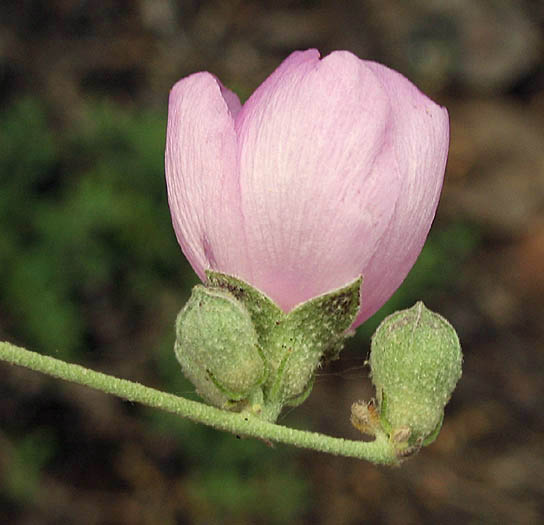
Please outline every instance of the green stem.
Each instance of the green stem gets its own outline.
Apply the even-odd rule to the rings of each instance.
[[[269,441],[279,442],[338,455],[362,459],[381,464],[397,464],[398,462],[392,445],[385,434],[378,434],[373,442],[354,441],[331,437],[313,432],[297,430],[264,421],[248,413],[231,413],[194,401],[156,390],[137,383],[121,379],[18,347],[6,342],[0,342],[0,359],[8,362],[50,375],[54,377],[84,385],[128,400],[166,411],[188,419],[239,435],[254,437]]]

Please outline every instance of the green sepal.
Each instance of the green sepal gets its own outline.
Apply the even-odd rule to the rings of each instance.
[[[271,374],[267,386],[271,388],[271,397],[286,402],[302,396],[311,386],[311,381],[316,370],[326,358],[337,356],[342,347],[347,332],[358,314],[360,305],[360,289],[363,278],[359,277],[346,286],[316,297],[295,307],[281,322],[276,323],[269,339],[269,345],[265,352],[272,370],[277,372]]]
[[[289,399],[286,401],[286,405],[290,407],[296,407],[304,403],[311,393],[314,384],[315,376],[313,376],[307,385],[305,390],[299,395]]]
[[[207,285],[225,290],[232,294],[238,300],[242,303],[247,310],[251,318],[259,339],[259,343],[263,349],[266,349],[270,335],[275,326],[284,319],[285,313],[268,297],[263,293],[242,280],[233,276],[210,270],[206,270],[207,281]]]
[[[387,435],[391,436],[393,432],[393,428],[392,424],[388,421],[386,416],[387,412],[387,398],[381,390],[377,394],[379,410],[380,422],[381,427],[385,431]]]
[[[343,346],[343,342],[346,336],[353,333],[347,333],[358,313],[360,308],[360,291],[362,283],[362,277],[358,277],[347,285],[312,299],[299,305],[288,314],[286,324],[293,333],[297,333],[301,339],[325,356],[331,359],[337,358]]]

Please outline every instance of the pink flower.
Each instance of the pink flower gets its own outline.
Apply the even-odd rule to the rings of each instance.
[[[239,277],[264,292],[286,312],[305,300],[347,284],[358,276],[363,275],[361,311],[353,326],[360,324],[381,307],[402,282],[420,253],[434,217],[442,184],[448,149],[449,131],[447,111],[430,100],[403,76],[377,63],[361,60],[347,51],[334,52],[322,59],[316,49],[292,53],[257,89],[244,105],[209,72],[196,73],[179,81],[170,93],[166,151],[166,175],[169,201],[175,232],[183,251],[202,281],[208,268]]]

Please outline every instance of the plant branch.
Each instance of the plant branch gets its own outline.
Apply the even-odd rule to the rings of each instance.
[[[307,431],[297,430],[264,421],[250,414],[229,412],[151,388],[138,383],[118,378],[92,370],[76,364],[72,364],[19,347],[6,342],[0,342],[0,360],[47,374],[54,377],[79,384],[141,404],[166,411],[188,419],[239,435],[294,445],[300,447],[338,455],[363,459],[380,464],[398,464],[393,446],[385,434],[379,433],[374,441],[370,442],[347,440]]]

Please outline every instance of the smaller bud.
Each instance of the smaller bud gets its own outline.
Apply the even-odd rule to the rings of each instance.
[[[461,375],[462,353],[457,335],[450,323],[441,316],[427,309],[422,302],[418,302],[412,308],[394,313],[386,318],[380,325],[372,338],[370,362],[372,380],[376,388],[382,426],[394,442],[399,444],[399,451],[403,447],[418,447],[428,444],[434,440],[439,432],[445,407]]]
[[[248,400],[260,390],[260,385],[266,380],[267,370],[258,341],[256,332],[247,309],[230,292],[216,288],[207,288],[198,284],[193,290],[191,297],[179,314],[176,321],[176,334],[175,353],[185,375],[195,386],[199,394],[210,403],[222,408],[239,409]]]

